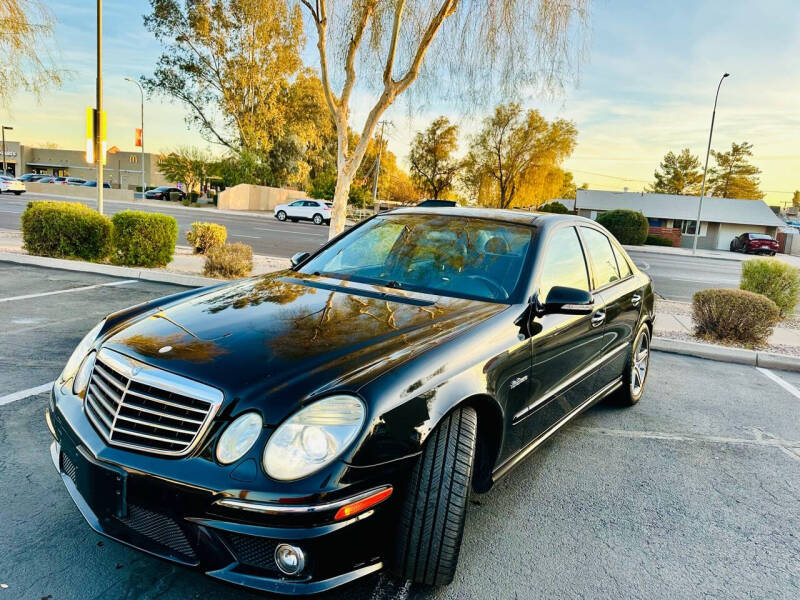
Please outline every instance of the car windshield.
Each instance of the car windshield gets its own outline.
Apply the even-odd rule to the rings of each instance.
[[[753,240],[772,240],[771,236],[764,234],[749,234],[749,238]]]
[[[514,297],[521,280],[535,229],[530,226],[490,220],[440,215],[388,214],[376,217],[348,234],[303,265],[299,272],[327,276],[419,292],[505,303]]]

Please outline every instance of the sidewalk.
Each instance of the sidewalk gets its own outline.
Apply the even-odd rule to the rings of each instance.
[[[754,258],[759,257],[759,255],[748,254],[719,250],[704,250],[698,249],[695,255],[692,254],[692,250],[688,248],[660,246],[652,246],[644,245],[640,246],[630,245],[624,245],[625,251],[666,255],[673,256],[679,256],[703,258],[734,261],[742,262]],[[782,254],[778,253],[773,257],[793,266],[800,268],[800,256]]]
[[[654,336],[696,342],[701,341],[693,336],[694,328],[691,304],[673,301],[657,300]],[[796,316],[789,320],[779,323],[768,340],[768,351],[791,355],[800,357],[800,319]]]

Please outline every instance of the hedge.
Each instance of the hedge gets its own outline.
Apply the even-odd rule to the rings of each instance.
[[[569,213],[568,208],[563,204],[559,202],[551,202],[540,206],[537,210],[540,212],[561,214],[565,214]]]
[[[743,262],[740,289],[761,294],[771,299],[778,307],[782,316],[791,315],[800,298],[800,270],[776,258],[756,258]]]
[[[245,277],[251,273],[253,266],[253,254],[251,246],[241,243],[232,243],[211,248],[207,254],[204,269],[204,275],[218,278],[231,279]]]
[[[195,253],[205,254],[212,248],[220,246],[225,243],[227,236],[226,227],[215,223],[203,222],[196,222],[191,224],[191,228],[186,235],[187,240],[195,249]]]
[[[663,246],[667,246],[672,247],[673,245],[672,241],[664,237],[660,236],[652,235],[647,235],[645,242],[646,245]]]
[[[102,260],[111,253],[112,223],[109,218],[80,203],[48,201],[29,202],[21,217],[24,247],[30,254],[64,258],[76,258],[92,261]]]
[[[749,291],[733,289],[705,289],[694,294],[693,301],[693,314],[696,334],[717,341],[734,342],[750,346],[761,346],[765,344],[775,325],[779,320],[779,308],[774,302],[765,296]]]
[[[641,245],[646,241],[648,233],[649,227],[647,219],[642,213],[630,210],[618,209],[613,211],[604,212],[597,216],[596,221],[610,231],[617,239],[622,244],[637,245]]]
[[[120,265],[150,267],[167,265],[172,259],[178,235],[178,224],[174,217],[161,214],[136,211],[123,211],[114,215],[113,219],[114,231],[113,238],[114,250],[112,261]]]

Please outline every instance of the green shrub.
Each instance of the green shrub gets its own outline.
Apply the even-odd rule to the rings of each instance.
[[[643,214],[636,211],[619,209],[602,213],[596,217],[596,221],[610,231],[617,239],[621,244],[638,245],[642,245],[647,238],[649,227],[647,219]]]
[[[245,277],[251,273],[253,266],[253,254],[251,246],[241,243],[233,243],[211,248],[207,254],[203,273],[207,276],[226,279],[231,279]]]
[[[566,214],[570,212],[565,205],[559,202],[551,202],[540,206],[537,210],[540,212],[562,214]]]
[[[190,206],[194,203],[188,198],[184,198],[182,201],[183,206]]]
[[[792,314],[796,305],[800,299],[800,270],[776,258],[756,258],[743,262],[740,289],[761,294],[771,299],[778,307],[782,317]]]
[[[24,247],[30,254],[55,257],[78,258],[85,260],[101,260],[107,257],[111,251],[112,223],[109,218],[80,203],[48,201],[29,202],[21,217]]]
[[[664,237],[653,235],[647,235],[645,242],[646,245],[663,246],[673,246],[672,241]]]
[[[213,223],[203,222],[196,222],[191,224],[191,228],[186,235],[188,243],[194,247],[196,253],[206,254],[212,248],[220,246],[225,243],[227,236],[227,232],[225,226]]]
[[[766,296],[749,291],[733,289],[705,289],[694,294],[693,301],[693,314],[696,334],[710,339],[759,346],[765,344],[775,325],[779,320],[779,310],[777,305]]]
[[[114,251],[112,260],[117,264],[148,267],[163,266],[169,263],[172,259],[178,235],[178,224],[174,217],[161,214],[136,211],[123,211],[113,215],[114,232],[113,237]]]

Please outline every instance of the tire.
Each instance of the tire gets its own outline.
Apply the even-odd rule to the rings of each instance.
[[[320,225],[322,224],[324,220],[321,214],[315,214],[312,219],[313,223],[316,225]]]
[[[473,408],[466,407],[457,409],[444,418],[428,439],[422,454],[414,468],[402,507],[396,544],[393,570],[401,578],[425,585],[445,585],[452,581],[455,573],[461,544],[474,461],[477,432],[477,414]]]
[[[650,348],[650,331],[647,324],[642,324],[635,337],[623,373],[623,385],[612,397],[619,404],[623,406],[633,406],[640,400],[644,392],[647,376],[649,372]],[[638,369],[634,371],[634,364],[639,364]]]
[[[732,240],[729,246],[729,250],[732,252],[735,252],[734,242]]]
[[[285,212],[282,210],[276,214],[276,218],[280,221],[286,221],[287,216]]]
[[[771,256],[775,256],[776,254],[776,252],[774,251],[772,251],[768,254]]]
[[[17,197],[18,196],[22,194],[22,191],[14,191],[14,193]]]

